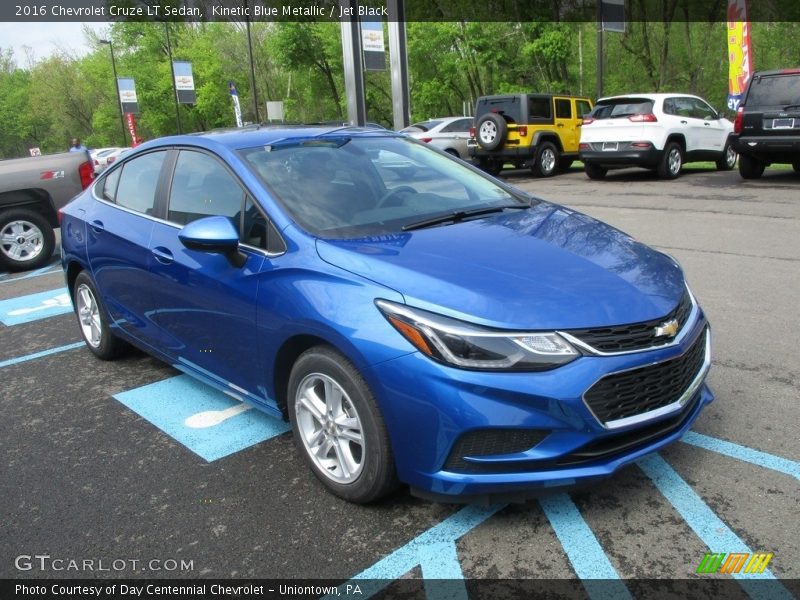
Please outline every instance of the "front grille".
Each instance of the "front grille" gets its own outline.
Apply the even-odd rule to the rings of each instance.
[[[605,423],[638,415],[664,407],[674,402],[685,392],[700,370],[704,362],[707,333],[706,329],[695,341],[692,347],[681,356],[652,365],[606,376],[594,384],[584,395],[584,399],[591,410],[601,423]]]
[[[604,352],[620,352],[642,350],[655,346],[659,346],[668,343],[670,338],[666,336],[655,336],[656,328],[669,320],[674,319],[678,322],[679,331],[684,327],[692,309],[692,300],[687,290],[677,306],[664,317],[644,322],[610,327],[564,330],[569,334],[595,349]]]
[[[482,429],[465,433],[456,442],[443,468],[452,472],[479,472],[483,470],[482,465],[465,461],[463,457],[479,457],[518,453],[529,449],[541,442],[550,432],[541,430],[523,429]]]

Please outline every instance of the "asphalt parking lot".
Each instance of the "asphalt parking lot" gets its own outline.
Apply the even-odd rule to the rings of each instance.
[[[800,176],[789,170],[768,170],[761,180],[743,182],[736,171],[687,170],[680,179],[665,183],[644,170],[613,171],[604,182],[593,182],[576,169],[548,180],[533,179],[527,172],[504,172],[503,177],[520,188],[601,219],[678,258],[713,327],[713,366],[708,380],[716,397],[684,440],[589,489],[509,506],[456,506],[419,501],[403,489],[382,503],[366,507],[347,504],[324,491],[296,453],[286,425],[250,410],[238,412],[233,401],[188,380],[170,367],[135,351],[116,363],[97,362],[82,345],[58,264],[26,274],[0,274],[0,374],[2,381],[0,436],[0,502],[5,512],[0,525],[0,578],[251,578],[373,580],[360,598],[399,578],[455,579],[456,587],[427,591],[427,597],[488,597],[473,588],[480,579],[584,580],[572,589],[592,597],[645,597],[639,585],[644,580],[718,580],[727,597],[791,598],[800,594],[800,365],[797,341],[800,337]],[[757,586],[746,575],[695,574],[706,553],[775,553]],[[424,585],[416,584],[406,595],[425,598]]]

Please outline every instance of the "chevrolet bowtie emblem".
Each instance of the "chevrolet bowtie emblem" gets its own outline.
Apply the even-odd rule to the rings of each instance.
[[[673,319],[665,322],[655,328],[655,337],[660,337],[664,336],[673,337],[678,333],[679,327],[677,320]]]

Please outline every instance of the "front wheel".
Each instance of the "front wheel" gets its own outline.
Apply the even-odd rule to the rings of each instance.
[[[40,214],[34,211],[23,209],[14,209],[3,212],[0,216],[0,264],[11,271],[20,271],[38,268],[48,262],[52,255],[55,245],[55,234],[47,220]]]
[[[659,176],[664,179],[674,179],[679,176],[683,165],[683,151],[681,147],[678,143],[672,142],[666,145],[657,169]]]
[[[736,163],[738,154],[729,143],[726,145],[722,155],[716,162],[716,166],[718,170],[728,171],[733,169]]]
[[[289,382],[288,411],[296,444],[319,480],[337,496],[355,503],[366,503],[383,497],[396,487],[397,482],[393,456],[387,431],[374,397],[362,376],[346,358],[331,348],[320,345],[305,352],[298,359],[292,369]]]
[[[485,172],[493,176],[497,176],[502,170],[503,163],[499,161],[488,159],[480,159],[478,163],[479,168]]]

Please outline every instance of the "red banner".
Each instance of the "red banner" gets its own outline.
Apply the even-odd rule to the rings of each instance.
[[[137,137],[136,126],[135,118],[134,114],[130,113],[126,113],[127,123],[132,142],[132,147],[136,147],[143,141]]]

